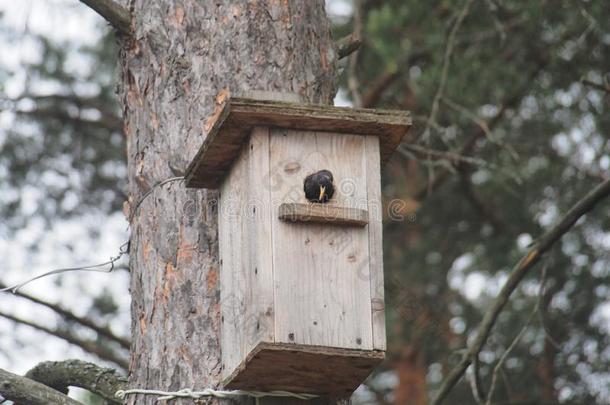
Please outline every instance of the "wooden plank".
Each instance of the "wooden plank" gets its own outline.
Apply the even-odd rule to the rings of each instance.
[[[374,368],[382,362],[385,357],[384,351],[372,351],[319,347],[292,344],[270,343],[260,343],[247,357],[234,372],[223,381],[223,385],[228,389],[237,389],[266,391],[281,390],[299,393],[309,393],[322,395],[343,397],[350,394],[364,381]]]
[[[325,205],[367,210],[364,136],[271,129],[270,134],[270,165],[273,178],[271,192],[271,201],[275,210],[272,220],[275,297],[275,338],[277,342],[372,350],[372,326],[371,322],[368,229],[360,227],[343,227],[318,224],[288,223],[278,219],[278,207],[284,203],[297,203],[308,204],[303,191],[303,180],[309,174],[321,169],[327,169],[333,172],[336,190],[332,200]]]
[[[305,222],[344,225],[361,226],[366,226],[369,220],[367,210],[352,208],[339,207],[327,204],[311,204],[289,203],[282,203],[279,208],[278,218],[285,221],[292,222]]]
[[[201,147],[186,171],[186,187],[218,188],[223,178],[238,155],[241,145],[247,140],[254,126],[262,126],[309,131],[321,131],[348,134],[372,135],[380,138],[381,164],[385,163],[398,146],[412,124],[409,113],[405,111],[388,111],[316,105],[299,104],[280,101],[271,101],[240,98],[230,98],[219,104],[206,125],[207,135]]]
[[[372,318],[373,348],[379,350],[386,350],[385,310],[384,291],[383,255],[382,234],[382,216],[381,183],[379,153],[379,138],[372,136],[367,136],[365,141],[366,153],[366,177],[369,221],[368,219],[369,249],[371,300]]]
[[[248,230],[246,221],[241,221],[242,196],[247,194],[247,181],[246,171],[248,167],[248,155],[244,154],[239,158],[229,174],[221,189],[221,197],[219,203],[219,220],[220,288],[221,329],[223,373],[229,373],[237,367],[247,354],[246,335],[243,331],[243,326],[246,322],[246,313],[247,269],[249,265],[249,258],[245,251],[247,240]]]
[[[248,197],[242,210],[242,218],[237,220],[247,221],[249,225],[248,246],[242,247],[249,251],[251,266],[248,273],[248,287],[246,293],[246,322],[241,331],[235,332],[247,334],[246,354],[261,342],[273,342],[275,330],[274,325],[274,301],[271,220],[272,210],[269,203],[270,199],[269,170],[269,129],[264,127],[257,127],[253,129],[247,152],[249,156],[246,176],[248,184]]]

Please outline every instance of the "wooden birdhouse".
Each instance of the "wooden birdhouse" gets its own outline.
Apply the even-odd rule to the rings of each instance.
[[[187,187],[219,189],[218,221],[219,225],[222,371],[225,387],[230,389],[277,390],[328,395],[350,394],[384,358],[386,348],[382,251],[382,218],[380,170],[408,131],[411,121],[407,112],[347,108],[242,98],[220,97],[220,102],[207,124],[207,136],[187,171]],[[327,169],[332,175],[332,186],[324,189],[326,202],[309,202],[303,190],[306,176]]]

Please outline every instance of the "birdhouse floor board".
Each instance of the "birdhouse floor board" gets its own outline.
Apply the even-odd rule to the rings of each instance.
[[[301,393],[308,393],[332,396],[343,396],[351,394],[358,386],[385,357],[385,351],[369,351],[289,344],[269,343],[260,343],[249,354],[246,358],[222,384],[227,388],[265,391],[280,390]]]
[[[285,203],[280,205],[279,209],[278,218],[284,221],[291,222],[306,222],[358,226],[362,227],[368,225],[368,211],[362,209],[341,207],[325,204],[313,204]]]
[[[239,154],[241,145],[246,142],[254,127],[266,127],[290,129],[306,131],[319,131],[357,135],[377,136],[380,141],[381,164],[385,163],[400,143],[411,125],[411,117],[407,111],[388,111],[316,105],[310,105],[276,101],[270,101],[242,98],[227,98],[224,103],[218,105],[216,110],[206,122],[207,135],[202,145],[187,169],[186,186],[192,188],[219,188],[220,183]]]

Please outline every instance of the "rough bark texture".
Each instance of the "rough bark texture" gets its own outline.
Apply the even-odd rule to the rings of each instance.
[[[82,403],[73,399],[54,389],[35,381],[17,375],[4,370],[0,368],[0,399],[0,404],[6,400],[12,400],[15,404],[28,405],[83,405]]]
[[[121,54],[122,78],[120,88],[128,147],[128,165],[131,197],[128,209],[157,182],[182,174],[206,136],[204,124],[214,107],[214,97],[223,88],[238,96],[248,90],[266,90],[299,93],[309,102],[328,103],[335,95],[336,55],[322,1],[208,1],[134,0],[131,6],[134,34],[125,42]],[[131,225],[132,352],[129,387],[169,390],[218,386],[220,370],[218,257],[216,191],[185,190],[183,182],[176,181],[156,188],[139,207]],[[130,397],[131,403],[154,403],[154,397]]]
[[[109,402],[118,404],[122,403],[115,395],[116,392],[126,388],[127,380],[114,369],[100,367],[92,363],[76,360],[68,360],[64,361],[49,361],[40,363],[26,373],[25,377],[45,385],[65,394],[68,394],[68,386],[74,386],[79,387],[95,393],[99,395]]]

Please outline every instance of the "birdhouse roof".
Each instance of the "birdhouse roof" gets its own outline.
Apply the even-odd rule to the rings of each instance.
[[[186,186],[193,188],[218,188],[226,174],[242,149],[243,143],[247,141],[252,129],[257,126],[281,128],[296,130],[339,133],[375,136],[379,137],[380,143],[381,165],[387,162],[411,126],[411,118],[409,112],[405,111],[364,109],[261,100],[246,98],[231,97],[222,100],[206,123],[207,136],[188,168],[186,174]]]

